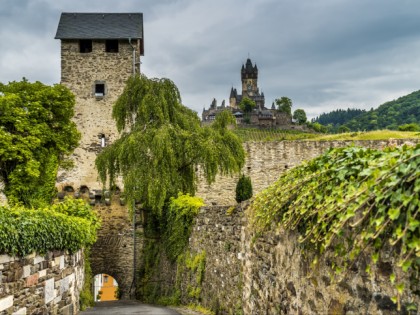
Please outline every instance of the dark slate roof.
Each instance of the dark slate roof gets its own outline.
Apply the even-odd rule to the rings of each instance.
[[[126,39],[130,38],[135,39],[143,39],[143,13],[62,13],[60,19],[55,38],[58,39]]]

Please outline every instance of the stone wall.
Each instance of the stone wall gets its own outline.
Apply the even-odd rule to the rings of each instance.
[[[313,254],[310,249],[303,249],[296,232],[280,228],[257,237],[248,224],[245,230],[244,236],[245,248],[245,257],[242,270],[244,279],[243,302],[243,308],[244,314],[344,314],[348,315],[365,314],[417,314],[417,312],[408,313],[407,309],[410,303],[420,308],[420,292],[419,279],[415,274],[403,275],[396,267],[396,263],[389,252],[385,252],[376,266],[371,266],[373,272],[369,275],[365,270],[369,262],[364,255],[354,264],[346,274],[336,275],[331,267],[332,263],[341,259],[335,256],[333,252],[326,252],[322,257],[316,267],[311,266]],[[401,312],[397,312],[397,305],[392,302],[391,298],[397,295],[397,290],[390,282],[389,276],[392,272],[396,272],[398,281],[405,283],[406,290],[401,299]]]
[[[328,252],[323,256],[316,268],[310,268],[313,254],[309,249],[303,252],[296,233],[279,228],[261,236],[255,235],[246,215],[245,204],[232,207],[227,206],[234,203],[236,178],[219,177],[212,187],[200,184],[199,195],[205,198],[209,207],[202,208],[196,219],[188,250],[195,255],[206,250],[206,268],[199,302],[209,308],[218,309],[220,314],[244,314],[249,315],[274,314],[416,314],[408,311],[410,303],[420,308],[420,283],[417,275],[404,275],[398,272],[395,261],[390,252],[385,252],[377,266],[372,266],[372,275],[366,273],[367,260],[362,256],[346,275],[335,277],[331,266],[334,259],[341,259]],[[245,147],[248,154],[244,173],[251,176],[255,194],[275,181],[282,172],[306,160],[317,156],[329,148],[353,145],[375,148],[415,143],[419,140],[391,140],[387,141],[345,141],[315,142],[309,141],[258,143],[246,143]],[[397,305],[390,299],[396,295],[396,289],[390,282],[389,277],[392,272],[396,273],[399,282],[405,283],[406,290],[401,299],[402,310],[397,312]],[[188,287],[196,285],[188,274],[183,274],[182,296],[185,302],[190,302],[188,298]]]
[[[243,233],[244,219],[242,208],[239,206],[235,207],[221,206],[213,206],[211,207],[203,207],[196,219],[194,227],[190,238],[189,249],[192,255],[201,254],[204,250],[206,254],[206,265],[204,279],[201,285],[202,292],[201,301],[207,307],[221,311],[237,311],[242,309],[243,268],[244,250],[244,244],[241,239]],[[188,296],[187,289],[190,284],[188,275],[183,275],[183,303],[187,304],[195,301],[189,301]]]
[[[266,142],[246,142],[244,146],[246,153],[246,162],[243,171],[244,174],[251,177],[254,195],[271,184],[286,170],[298,165],[304,161],[309,160],[323,153],[330,148],[344,147],[351,145],[373,148],[382,148],[388,146],[402,145],[404,143],[412,144],[420,142],[418,139],[410,140],[391,140],[347,141],[288,141]],[[239,176],[227,177],[217,176],[215,184],[209,185],[203,181],[199,182],[197,195],[203,198],[207,204],[230,205],[235,203],[235,192],[236,186]]]
[[[372,275],[366,273],[367,260],[363,255],[346,275],[335,275],[331,267],[332,262],[339,260],[331,251],[326,253],[314,269],[311,265],[313,254],[309,248],[303,251],[296,232],[288,231],[278,228],[261,235],[255,235],[247,217],[246,203],[235,207],[215,206],[202,208],[196,219],[189,245],[188,251],[194,255],[206,251],[206,266],[200,298],[194,301],[188,296],[188,288],[196,286],[195,278],[190,276],[188,271],[181,275],[182,283],[182,299],[184,303],[200,303],[209,308],[218,310],[218,314],[273,315],[284,314],[344,314],[348,315],[365,314],[416,314],[407,311],[410,303],[420,308],[420,280],[415,274],[405,275],[398,271],[395,260],[389,252],[385,252],[377,266],[372,266]],[[397,305],[390,300],[398,293],[388,278],[392,272],[396,272],[398,281],[405,283],[406,290],[401,299],[401,312],[397,312]]]
[[[71,255],[66,252],[59,251],[55,251],[42,255],[33,254],[22,258],[0,255],[0,314],[14,314],[18,315],[31,314],[77,314],[79,307],[79,294],[82,288],[84,280],[84,268],[83,251],[79,251]]]

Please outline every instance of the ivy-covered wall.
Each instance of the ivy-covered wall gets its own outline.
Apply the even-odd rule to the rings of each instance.
[[[177,277],[180,279],[179,294],[183,303],[200,304],[220,314],[270,315],[287,314],[417,314],[412,309],[420,306],[420,285],[418,275],[398,273],[395,260],[389,251],[383,255],[379,265],[373,266],[370,275],[365,270],[369,261],[363,257],[344,275],[334,277],[332,262],[337,258],[332,250],[326,253],[315,269],[311,265],[313,256],[309,250],[304,254],[296,232],[278,229],[265,233],[263,237],[259,237],[249,223],[245,215],[248,210],[243,210],[240,205],[234,208],[226,206],[212,206],[202,208],[196,219],[187,252],[192,259],[205,251],[205,267],[202,277],[197,282],[197,269],[185,267],[178,269]],[[396,287],[388,279],[392,272],[397,272],[398,281],[405,284],[406,289],[401,299],[401,312],[397,312],[397,305],[391,300],[396,294]],[[160,278],[166,278],[163,273]]]
[[[43,255],[31,254],[24,257],[14,257],[7,255],[0,255],[0,314],[77,314],[79,309],[79,297],[84,281],[84,252],[80,250],[71,255],[65,251],[51,251]]]

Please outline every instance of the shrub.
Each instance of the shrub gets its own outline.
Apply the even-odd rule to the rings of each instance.
[[[96,240],[96,232],[100,225],[95,213],[90,210],[90,207],[81,200],[68,199],[62,203],[41,209],[28,209],[18,206],[10,207],[0,207],[0,253],[4,254],[24,256],[34,252],[41,253],[41,254],[51,250],[66,250],[73,252],[85,247],[92,245]]]
[[[238,203],[247,200],[251,198],[253,194],[252,187],[251,179],[243,174],[238,181],[236,188],[236,198],[235,198]]]
[[[416,123],[412,123],[408,124],[400,125],[398,128],[399,131],[420,131],[420,126]]]

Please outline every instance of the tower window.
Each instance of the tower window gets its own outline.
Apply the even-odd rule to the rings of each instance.
[[[114,53],[118,53],[118,48],[119,48],[118,44],[118,40],[106,40],[105,44],[105,48],[106,52]]]
[[[88,53],[92,52],[92,40],[80,40],[79,43],[79,49],[80,53]]]
[[[103,83],[96,83],[95,86],[95,96],[98,97],[103,97],[105,94],[105,84]]]
[[[106,146],[106,139],[105,134],[100,134],[101,148],[102,146],[102,148]]]

